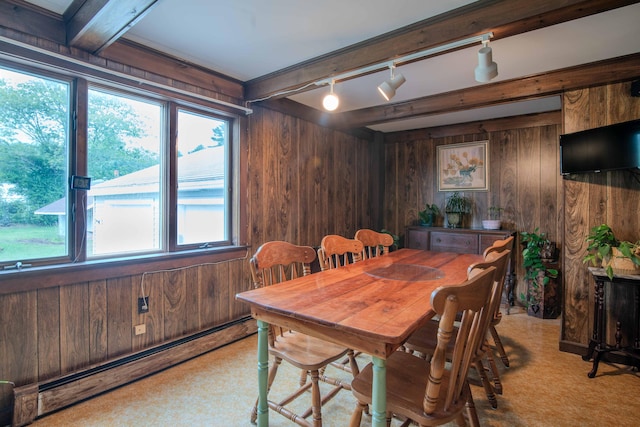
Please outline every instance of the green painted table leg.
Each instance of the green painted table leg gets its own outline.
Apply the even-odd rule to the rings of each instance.
[[[257,412],[257,423],[258,427],[268,427],[269,423],[269,417],[267,400],[268,366],[268,330],[269,326],[265,321],[257,320],[258,330],[258,349],[257,353],[258,365],[258,384],[259,392]]]
[[[373,357],[373,378],[372,401],[372,427],[386,427],[386,360],[375,357]]]

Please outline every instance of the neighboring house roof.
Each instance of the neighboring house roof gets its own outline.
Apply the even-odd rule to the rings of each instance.
[[[34,214],[39,215],[66,215],[66,207],[67,205],[66,198],[61,198],[35,211]],[[93,196],[87,196],[87,210],[92,209],[93,207]]]
[[[180,188],[195,190],[202,188],[212,188],[212,186],[220,186],[224,181],[224,170],[225,150],[223,146],[208,148],[185,155],[178,159],[178,183]],[[116,178],[93,185],[90,191],[93,196],[154,192],[158,191],[159,165],[155,165],[150,167]]]
[[[208,148],[185,155],[178,159],[178,183],[181,190],[192,190],[219,188],[224,184],[225,156],[225,146]],[[92,185],[90,193],[87,197],[87,209],[93,208],[94,196],[105,196],[110,195],[158,192],[159,164],[106,181]],[[66,198],[61,198],[35,211],[34,214],[45,215],[66,215]]]

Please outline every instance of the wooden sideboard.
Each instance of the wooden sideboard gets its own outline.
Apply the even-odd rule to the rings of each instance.
[[[411,226],[406,229],[404,246],[408,248],[446,252],[470,253],[481,254],[497,240],[505,239],[510,236],[515,236],[515,231],[509,230],[491,230],[435,227]],[[513,248],[505,282],[505,297],[507,301],[507,314],[509,311],[509,307],[514,305],[513,291],[515,283],[515,241]]]
[[[593,330],[586,355],[582,359],[586,361],[593,359],[592,370],[587,374],[590,379],[596,375],[600,360],[606,360],[618,363],[623,363],[640,369],[640,275],[616,275],[610,280],[605,269],[588,267],[595,281],[595,292]],[[615,333],[610,335],[609,330],[615,323]],[[607,357],[618,355],[622,356],[622,360]],[[622,297],[623,301],[615,296]],[[608,341],[608,337],[614,340]]]
[[[447,251],[463,253],[473,253],[482,254],[485,249],[490,246],[497,240],[504,239],[510,236],[515,236],[515,232],[510,230],[495,230],[473,229],[411,226],[406,229],[405,240],[405,247],[409,248],[438,251]]]

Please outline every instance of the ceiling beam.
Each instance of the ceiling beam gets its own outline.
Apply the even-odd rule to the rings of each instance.
[[[384,133],[384,143],[404,143],[408,141],[422,140],[452,136],[475,134],[486,134],[511,129],[558,125],[562,125],[562,114],[560,110],[546,112],[482,120],[456,124],[452,124],[412,130],[407,130]]]
[[[245,99],[249,100],[270,97],[278,97],[281,92],[300,88],[308,84],[371,65],[461,39],[491,31],[495,34],[493,40],[512,36],[639,2],[626,0],[481,0],[462,7],[379,36],[249,81],[245,83]]]
[[[0,34],[10,36],[12,32],[18,32],[35,36],[61,44],[65,43],[65,36],[64,27],[60,15],[45,10],[32,4],[27,3],[21,0],[8,0],[4,1],[0,1]]]
[[[64,13],[64,19],[66,24],[67,44],[72,47],[78,48],[96,55],[115,41],[147,13],[156,4],[157,0],[75,0]]]
[[[353,130],[367,126],[416,117],[454,112],[561,94],[562,92],[630,80],[640,78],[640,53],[625,56],[533,75],[527,77],[492,83],[406,101],[339,113],[333,113],[317,110],[286,99],[276,99],[266,102],[264,106],[296,117],[300,117],[319,124],[341,130]]]
[[[634,79],[640,77],[640,53],[534,75],[527,77],[498,82],[397,103],[334,114],[330,114],[326,122],[328,126],[340,129],[349,129],[416,117],[466,110],[560,94],[565,91],[580,89],[597,85],[609,84]]]

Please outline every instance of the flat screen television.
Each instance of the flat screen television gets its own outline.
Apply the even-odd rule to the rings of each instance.
[[[563,135],[560,136],[560,164],[561,174],[565,175],[626,169],[640,168],[640,120],[626,122]]]

